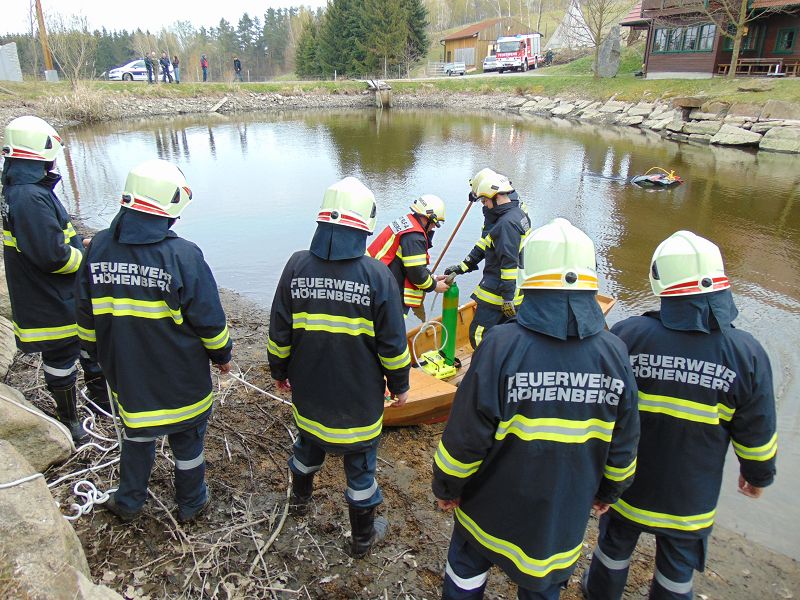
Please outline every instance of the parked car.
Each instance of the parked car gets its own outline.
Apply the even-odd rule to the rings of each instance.
[[[497,70],[498,66],[497,62],[496,57],[492,55],[493,56],[488,56],[484,58],[483,63],[483,72],[492,72]]]
[[[465,75],[466,70],[466,66],[464,62],[453,62],[445,64],[444,69],[444,74],[448,76],[457,75]]]
[[[108,71],[108,79],[119,81],[147,81],[147,71],[144,59],[138,59],[121,66],[113,68]],[[158,64],[158,77],[161,78],[162,70]],[[174,72],[170,65],[170,75]]]

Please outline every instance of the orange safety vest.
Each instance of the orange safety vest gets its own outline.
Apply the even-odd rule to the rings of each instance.
[[[397,257],[397,253],[400,243],[400,239],[403,235],[413,232],[421,232],[428,242],[427,234],[416,218],[409,214],[392,222],[384,229],[370,245],[367,250],[367,254],[379,260],[388,266]],[[406,306],[411,307],[421,306],[425,292],[418,288],[406,277],[404,281],[403,299]],[[430,261],[429,255],[426,249],[426,266]]]

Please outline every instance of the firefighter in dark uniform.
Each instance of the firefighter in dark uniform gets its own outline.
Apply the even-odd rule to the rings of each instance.
[[[78,328],[83,348],[103,366],[123,428],[119,488],[103,506],[125,521],[135,520],[144,505],[158,437],[166,434],[175,460],[174,479],[178,521],[184,523],[195,519],[211,502],[205,479],[204,439],[213,401],[210,361],[223,373],[230,372],[232,345],[216,282],[198,247],[170,230],[193,196],[181,170],[164,160],[149,160],[134,168],[127,177],[121,208],[109,228],[98,233],[89,246],[78,280]]]
[[[51,126],[37,117],[25,116],[12,120],[6,129],[2,153],[5,158],[2,177],[3,197],[2,207],[4,258],[17,347],[24,353],[41,352],[46,385],[55,400],[58,419],[69,428],[73,440],[77,443],[87,442],[88,437],[82,426],[77,412],[76,361],[80,358],[89,397],[103,409],[108,409],[108,397],[103,376],[98,365],[81,354],[76,323],[74,294],[75,276],[83,261],[83,240],[76,232],[65,209],[53,191],[61,176],[53,171],[57,156],[63,147],[62,140]]]
[[[605,320],[596,300],[597,280],[593,242],[565,219],[557,219],[531,233],[524,249],[524,267],[519,274],[523,299],[515,321],[495,327],[483,340],[458,391],[434,461],[433,491],[442,509],[455,509],[455,524],[446,565],[443,598],[450,600],[478,600],[483,596],[490,565],[498,565],[518,586],[520,600],[549,600],[558,598],[581,555],[584,534],[591,508],[602,514],[631,482],[636,468],[636,449],[639,431],[635,381],[623,342],[605,330]]]
[[[423,303],[425,293],[434,291],[442,294],[449,288],[444,276],[435,277],[428,268],[430,260],[429,253],[435,231],[445,220],[445,207],[442,199],[434,195],[422,195],[412,203],[410,213],[390,223],[368,247],[367,253],[387,265],[397,281],[406,315],[410,309],[423,323],[426,319]]]
[[[410,358],[398,289],[391,272],[377,260],[365,255],[366,239],[374,229],[376,208],[373,194],[358,180],[349,176],[326,190],[309,251],[297,251],[288,261],[281,276],[271,310],[268,346],[268,362],[279,389],[291,390],[295,423],[300,431],[288,464],[293,474],[292,501],[299,513],[305,513],[312,494],[314,474],[322,467],[326,453],[343,455],[347,486],[345,492],[352,532],[348,553],[359,559],[387,535],[388,523],[384,517],[375,518],[376,507],[382,502],[382,494],[375,477],[378,443],[382,429],[385,388],[389,390],[396,407],[405,403],[409,387]]]
[[[516,288],[517,269],[521,266],[521,248],[531,228],[529,216],[521,207],[511,183],[506,177],[488,169],[483,169],[471,179],[470,201],[480,200],[483,205],[484,221],[481,237],[465,259],[460,264],[447,267],[445,274],[462,274],[476,270],[481,260],[486,260],[481,281],[471,296],[477,303],[477,309],[469,330],[471,346],[476,349],[487,331],[492,327],[513,318],[522,299]]]
[[[692,599],[693,571],[704,569],[707,541],[713,525],[727,450],[731,442],[740,464],[739,491],[756,499],[774,479],[777,447],[776,415],[771,368],[767,353],[751,335],[732,326],[737,313],[718,246],[688,231],[679,231],[663,242],[652,257],[650,279],[654,294],[660,298],[660,310],[623,320],[611,330],[626,343],[638,385],[642,432],[636,480],[601,521],[599,540],[584,587],[591,599],[621,599],[633,551],[641,532],[655,533],[657,547],[650,599]]]

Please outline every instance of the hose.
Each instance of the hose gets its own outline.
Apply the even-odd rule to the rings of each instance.
[[[649,174],[653,171],[659,171],[666,175],[668,179],[672,180],[676,179],[675,172],[674,170],[667,171],[667,170],[660,167],[652,167],[644,173],[645,176]]]

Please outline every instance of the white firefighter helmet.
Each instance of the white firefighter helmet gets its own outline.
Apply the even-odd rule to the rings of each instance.
[[[322,204],[318,213],[317,222],[323,222],[346,226],[372,233],[376,225],[376,204],[374,194],[360,181],[354,177],[347,177],[330,186],[325,192]]]
[[[50,162],[54,161],[64,146],[61,138],[53,127],[39,117],[31,116],[22,116],[11,121],[7,126],[5,132],[5,140],[2,150],[3,156],[7,158],[23,159]]]
[[[121,202],[122,206],[134,210],[163,217],[172,218],[178,218],[192,199],[192,193],[181,170],[170,162],[158,159],[152,159],[139,164],[130,171],[126,180]]]
[[[425,194],[414,200],[410,208],[412,212],[429,218],[435,227],[439,227],[445,220],[445,205],[443,200],[438,196],[431,194]]]
[[[655,251],[651,262],[650,281],[654,295],[661,297],[680,296],[702,294],[728,289],[730,285],[724,270],[724,264],[719,248],[712,242],[689,231],[678,231],[662,242]]]
[[[476,197],[481,198],[493,199],[499,194],[503,194],[507,195],[514,191],[514,189],[508,177],[492,171],[479,177],[480,173],[472,180],[472,191]]]
[[[469,182],[473,196],[477,197],[477,190],[480,184],[484,177],[498,175],[495,171],[488,167],[481,170],[472,177]]]
[[[549,223],[531,232],[523,247],[523,268],[519,270],[518,284],[521,289],[598,290],[595,248],[593,242],[584,232],[563,218],[557,218]]]

